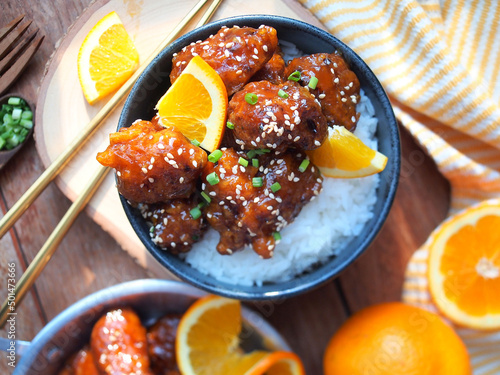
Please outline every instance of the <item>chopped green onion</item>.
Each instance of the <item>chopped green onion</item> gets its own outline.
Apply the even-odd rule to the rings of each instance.
[[[232,129],[234,129],[234,124],[232,122],[228,121],[227,122],[226,124],[227,128]]]
[[[149,230],[151,234],[152,233],[154,232],[154,226],[151,226]]]
[[[208,160],[213,163],[216,163],[220,158],[223,154],[223,152],[222,151],[217,149],[218,150],[214,150],[211,154],[208,155]]]
[[[200,146],[200,142],[195,139],[191,140],[191,143],[194,145],[198,147]]]
[[[276,182],[271,185],[271,191],[274,193],[280,190],[281,189],[281,185],[277,182]]]
[[[288,78],[288,80],[291,80],[297,82],[301,79],[301,75],[300,71],[294,71]]]
[[[244,159],[245,158],[240,157],[238,161],[239,164],[245,167],[249,166],[248,165],[248,160]]]
[[[256,151],[255,149],[255,154],[258,155],[262,155],[266,153],[268,153],[272,150],[268,149],[257,149]]]
[[[250,158],[252,158],[257,155],[256,150],[249,150],[251,151],[247,152],[247,156]]]
[[[33,124],[31,120],[21,119],[19,123],[19,125],[20,125],[25,128],[30,129],[33,127]]]
[[[19,120],[21,117],[22,113],[22,109],[20,108],[14,108],[12,112],[12,119],[15,120]]]
[[[245,96],[245,101],[249,104],[254,105],[258,102],[258,98],[256,94],[252,93],[247,93]]]
[[[33,115],[25,101],[18,97],[12,97],[8,99],[7,104],[2,104],[0,111],[0,150],[5,149],[9,150],[24,142],[30,130],[33,126],[33,120],[32,122]]]
[[[21,119],[31,120],[33,118],[33,114],[32,111],[28,110],[26,110],[22,112]]]
[[[214,185],[218,184],[220,181],[219,177],[216,172],[213,172],[208,175],[207,175],[206,179],[209,184],[213,186]]]
[[[273,232],[273,236],[276,242],[277,241],[278,241],[282,239],[282,237],[280,233],[278,232]]]
[[[311,89],[316,89],[317,84],[318,82],[318,78],[313,76],[310,80],[308,86]]]
[[[285,99],[289,97],[289,96],[284,90],[280,89],[278,92],[278,96]]]
[[[10,97],[8,100],[8,104],[13,106],[17,106],[21,105],[21,103],[22,99],[18,97]]]
[[[198,207],[196,207],[190,210],[190,214],[194,220],[198,219],[201,215],[202,214],[200,208]]]
[[[252,166],[256,168],[260,167],[259,166],[259,160],[254,158],[252,158]]]
[[[304,172],[307,168],[310,163],[311,162],[307,159],[304,159],[301,163],[298,169],[299,169],[300,172]]]
[[[210,203],[211,201],[211,200],[210,196],[203,191],[202,190],[201,195],[206,202],[206,203]]]
[[[252,185],[255,187],[262,187],[263,185],[263,181],[262,177],[256,177],[252,178]]]

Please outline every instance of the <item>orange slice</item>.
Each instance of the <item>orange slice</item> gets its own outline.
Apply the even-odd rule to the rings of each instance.
[[[296,354],[288,352],[278,351],[269,354],[260,360],[249,370],[244,375],[264,375],[262,374],[271,375],[305,375],[305,371],[302,362]]]
[[[381,172],[385,168],[388,158],[379,152],[368,147],[357,137],[343,126],[334,126],[329,128],[329,132],[327,140],[317,149],[307,152],[311,160],[321,171],[326,177],[349,178],[363,177]]]
[[[176,340],[176,356],[178,365],[183,375],[256,375],[266,373],[270,375],[304,375],[294,370],[303,368],[300,360],[292,353],[256,351],[247,354],[243,353],[239,346],[239,335],[241,331],[241,305],[239,301],[215,296],[207,296],[194,303],[183,316],[179,324]]]
[[[174,126],[190,140],[197,140],[203,148],[211,152],[218,148],[224,133],[228,100],[226,88],[222,80],[215,70],[206,63],[200,56],[194,56],[174,83],[158,102],[156,108],[164,126]]]
[[[132,40],[126,31],[121,21],[116,12],[111,12],[97,23],[91,30],[86,37],[80,49],[78,57],[78,71],[80,83],[85,97],[90,105],[103,97],[119,88],[133,73],[139,65],[139,56]]]
[[[446,221],[431,237],[429,251],[429,278],[430,290],[434,301],[442,313],[457,324],[478,329],[500,329],[500,300],[499,296],[500,284],[500,201],[489,201],[468,209]]]

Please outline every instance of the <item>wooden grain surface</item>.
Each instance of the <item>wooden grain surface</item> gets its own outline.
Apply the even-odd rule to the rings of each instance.
[[[402,130],[403,165],[400,184],[391,213],[379,236],[362,257],[337,279],[309,293],[289,299],[249,305],[268,319],[287,340],[304,361],[308,374],[322,374],[322,353],[329,338],[350,314],[370,304],[386,301],[399,300],[406,263],[413,252],[427,237],[430,232],[446,215],[449,204],[449,185],[438,172],[434,164],[413,141],[406,131]],[[80,215],[59,248],[57,252],[18,311],[16,330],[17,338],[30,341],[48,321],[77,300],[99,289],[125,281],[148,277],[148,273],[123,252],[117,243],[86,215]],[[0,26],[23,13],[37,25],[45,36],[44,42],[21,78],[9,91],[22,94],[35,103],[44,68],[58,41],[89,4],[91,0],[69,1],[60,0],[35,2],[27,0],[7,0],[2,2]],[[7,296],[6,271],[8,262],[16,262],[18,278],[71,204],[55,185],[51,184],[6,236],[0,240],[0,299]],[[4,213],[45,169],[35,149],[34,140],[30,141],[0,172],[0,209]],[[12,370],[7,364],[6,354],[0,353],[0,374],[9,374]],[[6,336],[5,329],[0,331],[1,336]]]

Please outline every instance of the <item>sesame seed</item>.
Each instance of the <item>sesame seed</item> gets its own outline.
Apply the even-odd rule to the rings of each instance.
[[[350,86],[352,89],[353,85],[353,82],[350,82],[349,84],[349,88]]]
[[[177,151],[177,152],[179,156],[183,153],[183,149],[179,148]]]
[[[232,173],[235,174],[238,172],[238,166],[236,165],[235,164],[232,168]]]
[[[259,59],[259,57],[255,55],[252,55],[252,59],[253,58],[257,60]]]
[[[222,47],[220,48],[224,47],[224,43],[222,41],[220,44],[219,42],[219,47]]]
[[[271,121],[267,118],[264,118],[262,121],[265,123],[269,123]]]
[[[256,142],[252,140],[251,143],[254,147],[258,147],[257,146]]]
[[[162,143],[158,143],[157,146],[159,149],[164,149],[165,147]]]
[[[171,153],[167,153],[166,155],[169,159],[173,159],[174,157]]]
[[[296,136],[293,141],[296,142],[299,140],[300,140],[300,136]]]
[[[333,64],[336,69],[338,66],[338,64],[334,62]]]
[[[290,126],[290,122],[287,120],[286,119],[284,123],[286,124],[284,125]]]
[[[181,61],[178,61],[176,64],[177,67],[179,67],[181,63]]]
[[[148,173],[148,170],[144,167],[142,167],[142,172],[146,174]]]
[[[148,166],[148,170],[152,170],[153,166],[152,164]]]
[[[268,52],[268,48],[267,45],[263,45],[263,47],[262,47],[265,52]]]
[[[212,196],[216,196],[216,193],[213,191],[212,191],[208,193],[210,194],[208,195]]]
[[[341,96],[344,96],[345,94],[345,92],[344,91],[340,91]]]
[[[271,206],[267,206],[267,210],[271,211],[272,209],[273,211],[273,207]]]
[[[181,176],[179,179],[179,182],[182,183],[184,182],[184,177]]]
[[[254,54],[257,55],[258,55],[259,52],[257,48],[254,48]]]
[[[240,56],[236,56],[236,60],[239,62],[241,62],[242,58]]]
[[[227,49],[225,50],[224,51],[224,55],[227,57],[231,56],[230,55],[229,51]]]
[[[242,74],[242,70],[238,70],[236,73],[236,75],[241,75]]]
[[[119,178],[121,176],[121,172],[119,171],[116,172],[116,173]]]
[[[316,146],[320,146],[322,144],[317,140],[315,140],[314,143]]]
[[[297,177],[296,176],[293,180],[293,182],[298,182],[300,179]]]
[[[296,125],[292,123],[290,126],[290,130],[293,131],[293,130],[295,126]]]
[[[299,124],[301,121],[300,117],[295,117],[294,122],[295,124]]]
[[[341,101],[343,102],[347,102],[347,99],[346,98],[342,98]]]
[[[356,122],[356,120],[355,116],[352,116],[351,119],[352,122]]]
[[[254,199],[254,203],[258,203],[260,199],[259,197],[255,197]]]
[[[234,42],[230,42],[225,45],[227,47],[225,48],[230,48],[234,46]]]
[[[193,155],[194,153],[194,149],[190,149],[189,152],[190,155]]]
[[[338,85],[339,81],[339,78],[338,77],[334,79],[334,83],[337,83]]]
[[[211,47],[209,45],[205,45],[203,48],[203,50],[207,50]]]
[[[148,180],[150,183],[154,183],[154,178],[150,178],[152,177],[148,178]]]
[[[330,70],[332,74],[335,74],[335,72],[333,68],[330,69]]]
[[[198,56],[198,54],[196,52],[192,52],[193,57],[194,56]]]
[[[318,97],[319,99],[323,99],[327,96],[323,93],[321,94],[319,94]]]
[[[197,167],[197,161],[195,160],[193,160],[192,163],[195,168]]]
[[[280,175],[283,173],[283,170],[277,170],[276,169],[275,174]]]
[[[175,248],[176,247],[176,243],[175,242],[171,242],[171,244],[170,244],[172,248]]]
[[[141,183],[140,186],[140,188],[143,188],[144,187],[144,183]]]
[[[240,166],[240,171],[244,173],[246,170],[244,166]]]
[[[349,86],[345,86],[344,89],[349,90],[350,87]]]

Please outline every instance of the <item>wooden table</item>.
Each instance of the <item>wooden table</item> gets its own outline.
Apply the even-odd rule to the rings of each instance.
[[[322,353],[329,338],[349,315],[370,304],[400,299],[405,267],[411,255],[425,240],[434,227],[445,217],[449,206],[449,185],[437,170],[434,163],[415,143],[405,130],[401,129],[403,155],[400,184],[392,210],[379,236],[362,257],[338,278],[311,292],[294,298],[257,305],[249,304],[263,314],[287,340],[304,361],[308,374],[322,374]],[[51,261],[22,305],[18,307],[17,339],[31,340],[44,325],[69,305],[95,291],[125,281],[149,277],[148,272],[122,251],[118,243],[83,213],[74,224]],[[92,0],[67,1],[61,0],[37,2],[26,0],[8,0],[3,2],[0,14],[0,25],[4,25],[17,16],[23,13],[37,25],[45,36],[43,44],[21,78],[9,92],[17,92],[36,103],[37,93],[45,67],[58,41]],[[1,300],[7,295],[6,276],[7,263],[16,262],[18,278],[30,262],[70,205],[70,201],[52,183],[29,209],[10,232],[0,240]],[[32,138],[21,151],[0,173],[0,216],[7,211],[42,172],[44,169]],[[11,373],[4,352],[0,356],[0,374]],[[0,335],[6,337],[6,331],[2,330]]]

